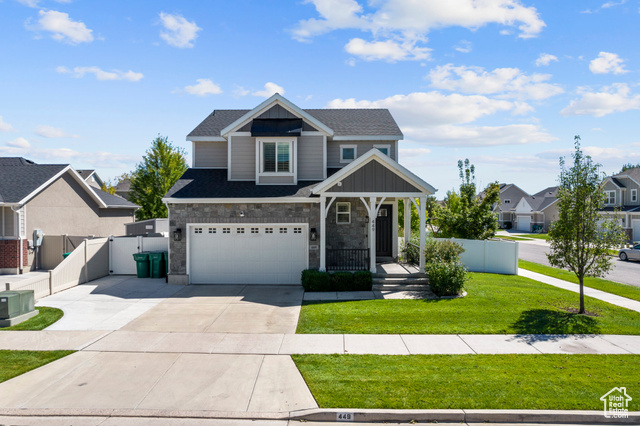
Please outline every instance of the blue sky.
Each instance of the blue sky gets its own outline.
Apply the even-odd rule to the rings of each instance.
[[[164,135],[191,154],[184,136],[214,109],[252,108],[276,90],[303,108],[342,107],[388,107],[406,136],[400,147],[400,161],[439,190],[439,199],[458,184],[457,159],[469,158],[475,166],[479,186],[495,181],[515,183],[531,193],[556,184],[559,156],[571,153],[574,135],[581,135],[583,148],[610,174],[627,162],[640,163],[640,49],[640,0],[531,1],[527,0],[441,0],[173,1],[0,0],[0,156],[24,156],[40,163],[68,163],[77,168],[95,168],[104,180],[133,169],[157,134]]]

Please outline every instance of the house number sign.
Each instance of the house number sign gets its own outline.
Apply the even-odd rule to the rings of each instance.
[[[354,420],[354,413],[347,413],[343,412],[341,413],[337,413],[336,415],[337,417],[336,418],[338,422],[353,422]]]

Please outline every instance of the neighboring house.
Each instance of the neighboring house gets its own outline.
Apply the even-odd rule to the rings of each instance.
[[[0,165],[0,273],[15,274],[25,269],[29,270],[33,267],[34,254],[30,249],[33,238],[33,230],[40,229],[45,234],[53,235],[98,236],[120,235],[124,234],[124,224],[131,221],[137,206],[119,197],[109,194],[89,185],[81,176],[68,165],[37,164],[24,158],[14,157],[1,157]]]
[[[116,189],[115,194],[127,200],[131,199],[130,198],[131,186],[131,181],[127,178],[121,181],[116,185]]]
[[[162,200],[168,205],[170,225],[169,282],[178,284],[199,283],[299,283],[302,270],[309,268],[324,270],[376,270],[376,260],[390,260],[398,257],[398,200],[404,200],[405,208],[419,198],[421,223],[425,222],[426,196],[435,193],[435,189],[398,163],[398,144],[403,135],[387,109],[301,109],[277,93],[252,110],[215,110],[186,137],[192,144],[192,165]],[[425,236],[423,228],[420,243],[424,247]]]
[[[503,184],[500,184],[500,200],[499,205],[496,205],[494,211],[499,213],[499,223],[502,228],[512,228],[518,231],[529,232],[539,229],[546,232],[549,228],[552,222],[558,218],[558,214],[557,193],[558,187],[549,187],[531,196],[514,184]]]
[[[616,215],[620,218],[620,222],[627,234],[628,239],[632,241],[640,241],[640,167],[636,167],[606,178],[604,182],[605,203],[605,207],[601,213],[612,215]]]
[[[85,181],[89,185],[96,188],[101,189],[105,185],[104,181],[100,178],[94,170],[75,170]]]

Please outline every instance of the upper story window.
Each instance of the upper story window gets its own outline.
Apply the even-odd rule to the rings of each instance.
[[[291,141],[281,142],[266,142],[262,142],[262,173],[291,173]]]
[[[605,204],[611,205],[616,203],[616,191],[605,191]]]
[[[389,145],[374,145],[374,148],[377,149],[384,154],[388,156],[390,156],[390,150],[391,146]]]
[[[638,200],[637,189],[631,189],[630,196],[631,202],[637,202]]]
[[[504,202],[504,204],[510,204],[511,202],[511,200],[509,199],[505,199]]]
[[[357,146],[355,145],[340,145],[340,162],[343,163],[347,163],[351,162],[357,158]]]

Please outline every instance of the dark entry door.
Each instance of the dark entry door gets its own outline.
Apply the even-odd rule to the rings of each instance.
[[[392,205],[382,205],[379,210],[376,222],[376,256],[392,256]]]

